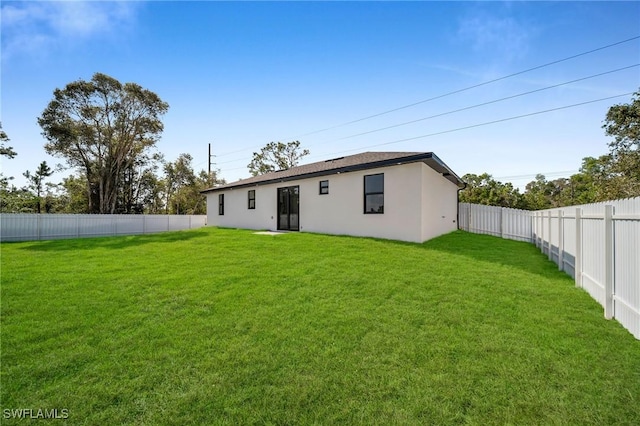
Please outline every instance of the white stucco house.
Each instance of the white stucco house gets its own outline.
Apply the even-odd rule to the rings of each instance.
[[[421,242],[457,229],[458,190],[466,184],[432,152],[366,152],[304,165],[241,180],[205,190],[207,198],[207,225],[212,226],[265,230],[295,231],[383,238],[413,242]]]

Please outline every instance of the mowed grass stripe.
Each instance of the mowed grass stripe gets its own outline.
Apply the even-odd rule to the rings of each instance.
[[[422,244],[298,233],[275,236],[255,235],[251,231],[209,228],[156,235],[2,244],[2,408],[68,408],[71,424],[347,424],[640,424],[640,344],[616,322],[603,320],[602,308],[531,245],[485,236],[456,232]]]

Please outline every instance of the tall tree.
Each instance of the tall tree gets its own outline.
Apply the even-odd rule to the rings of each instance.
[[[89,205],[85,179],[80,176],[71,175],[65,178],[64,177],[61,185],[63,190],[64,208],[63,213],[89,213]]]
[[[55,89],[53,98],[44,111],[38,121],[48,142],[45,146],[46,153],[64,158],[70,166],[79,170],[84,178],[89,212],[102,213],[115,213],[118,206],[118,195],[125,168],[155,145],[163,129],[161,117],[168,109],[168,104],[164,102],[154,93],[134,83],[121,84],[118,80],[97,72],[90,81],[79,80],[68,84],[64,89]]]
[[[128,214],[135,213],[139,214],[144,213],[146,204],[150,201],[151,193],[161,191],[157,187],[159,182],[155,175],[163,159],[162,155],[158,153],[151,155],[142,155],[132,159],[123,167],[121,183],[119,188],[118,203],[118,212]]]
[[[166,164],[164,168],[165,174],[166,206],[166,210],[167,214],[171,213],[180,214],[182,206],[182,212],[184,213],[186,209],[184,201],[186,201],[183,193],[185,187],[195,186],[196,177],[191,164],[193,158],[190,154],[184,153],[179,155],[175,162]]]
[[[545,176],[541,174],[537,174],[534,181],[529,182],[526,186],[524,195],[523,195],[525,207],[530,210],[538,210],[547,209],[552,207],[551,198],[553,190],[552,187],[547,180]]]
[[[36,200],[36,212],[41,213],[42,195],[44,180],[53,174],[53,172],[49,166],[47,165],[46,161],[42,161],[33,174],[27,170],[23,175],[29,182],[29,188],[35,192]]]
[[[607,136],[613,136],[614,140],[609,143],[610,153],[613,162],[612,166],[613,178],[610,184],[615,193],[611,194],[614,198],[640,196],[640,90],[633,95],[631,103],[615,105],[608,110],[603,127]]]
[[[484,173],[480,175],[470,174],[463,175],[463,179],[467,184],[466,188],[460,193],[460,201],[470,203],[505,207],[520,208],[522,196],[517,188],[514,188],[511,183],[504,183],[497,181],[489,174]]]
[[[288,143],[276,142],[270,142],[258,152],[254,152],[251,163],[247,165],[252,175],[255,176],[279,170],[284,170],[298,165],[300,159],[310,153],[308,149],[300,150],[300,141],[293,141]]]

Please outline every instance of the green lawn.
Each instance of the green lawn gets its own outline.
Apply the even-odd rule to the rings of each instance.
[[[458,232],[421,244],[297,233],[275,236],[256,235],[249,231],[207,228],[197,230],[142,236],[3,244],[1,258],[1,416],[5,409],[68,409],[68,424],[478,424],[603,425],[640,424],[640,343],[616,322],[604,320],[602,308],[530,244]]]

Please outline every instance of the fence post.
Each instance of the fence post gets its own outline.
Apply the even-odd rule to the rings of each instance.
[[[564,259],[564,236],[563,211],[559,209],[558,214],[558,267],[561,272],[564,268],[564,263],[563,265]]]
[[[500,212],[500,237],[503,238],[504,238],[504,207],[501,207]]]
[[[543,213],[539,211],[539,216],[538,218],[540,226],[539,228],[540,232],[539,239],[539,247],[542,253],[544,252],[544,222]]]
[[[613,285],[613,258],[614,238],[613,217],[614,209],[612,205],[605,205],[604,223],[605,229],[605,292],[604,315],[607,320],[613,318],[613,294],[614,290]]]
[[[548,212],[548,245],[547,243],[548,251],[548,259],[552,261],[552,247],[551,240],[552,240],[551,236],[551,232],[552,226],[551,227],[552,217],[552,213],[550,209]]]
[[[576,243],[574,265],[574,273],[575,283],[576,287],[582,287],[582,229],[581,208],[576,208],[575,216],[576,220],[576,228],[575,232],[576,236]]]
[[[536,247],[540,249],[541,243],[541,237],[543,232],[542,228],[542,224],[540,218],[541,217],[541,213],[536,211],[535,213],[536,227]]]
[[[535,212],[531,212],[531,226],[530,231],[531,229],[530,235],[533,243],[537,248],[536,235],[537,234],[536,229],[537,225],[535,217]]]

